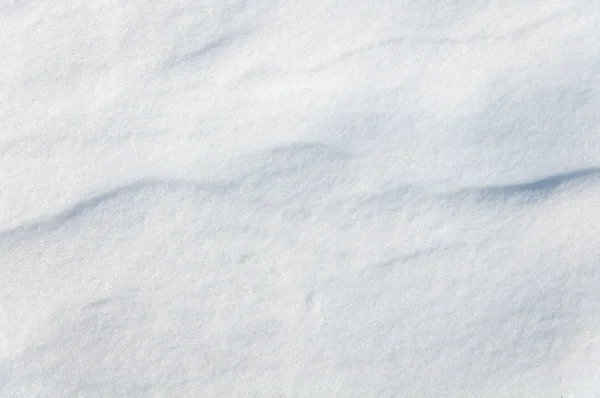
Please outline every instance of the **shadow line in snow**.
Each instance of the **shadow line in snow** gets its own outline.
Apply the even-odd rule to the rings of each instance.
[[[111,200],[121,197],[133,196],[149,190],[159,189],[163,192],[175,192],[183,190],[189,190],[200,192],[205,196],[221,195],[232,186],[229,184],[212,184],[173,179],[147,179],[134,182],[117,187],[96,195],[90,196],[74,204],[65,210],[59,212],[37,221],[23,223],[7,230],[0,230],[0,239],[3,238],[17,235],[22,236],[36,231],[51,232],[57,229],[70,220],[81,216],[86,213],[94,210]],[[150,195],[154,192],[147,192]]]
[[[538,180],[514,184],[464,188],[450,196],[475,194],[486,199],[508,199],[512,197],[523,196],[527,196],[544,197],[560,188],[573,183],[594,180],[600,180],[600,168],[589,168],[550,176]]]
[[[108,201],[121,197],[143,195],[150,198],[159,194],[179,193],[185,191],[198,197],[198,200],[204,200],[210,197],[217,197],[222,198],[226,195],[233,194],[238,201],[244,201],[244,194],[258,188],[266,189],[265,185],[274,179],[288,174],[291,178],[297,173],[308,169],[314,165],[324,165],[334,160],[345,159],[349,155],[323,144],[316,142],[301,142],[271,148],[265,151],[259,151],[259,158],[255,159],[249,170],[227,179],[214,182],[209,182],[181,179],[157,178],[149,178],[131,182],[95,195],[91,195],[70,205],[67,209],[45,216],[33,221],[28,221],[8,229],[0,230],[0,239],[16,235],[23,236],[36,231],[52,232],[71,219],[76,218],[99,207]]]

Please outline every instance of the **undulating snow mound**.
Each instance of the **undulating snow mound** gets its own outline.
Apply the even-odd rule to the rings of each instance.
[[[376,1],[372,2],[212,1],[0,1],[0,245],[0,396],[491,396],[588,397],[600,394],[600,170],[600,5],[593,1]]]

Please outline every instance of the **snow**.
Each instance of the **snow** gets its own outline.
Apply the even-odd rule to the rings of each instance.
[[[383,396],[590,397],[600,395],[600,102],[600,4],[595,1],[332,1],[247,0],[103,1],[0,0],[0,395],[4,397],[111,396]]]

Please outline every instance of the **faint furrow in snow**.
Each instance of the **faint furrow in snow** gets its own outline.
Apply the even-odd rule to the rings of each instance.
[[[532,33],[541,28],[553,23],[560,18],[575,15],[581,12],[580,7],[572,7],[568,9],[556,12],[548,16],[542,17],[533,21],[526,23],[519,27],[502,34],[494,35],[481,35],[475,36],[475,40],[500,40],[509,39],[513,40],[522,38],[526,35]]]
[[[241,30],[243,31],[231,32],[226,33],[221,36],[209,41],[202,47],[188,51],[180,55],[175,55],[166,65],[166,67],[175,67],[181,64],[200,61],[203,57],[210,57],[216,50],[223,50],[237,40],[251,32],[248,30]]]
[[[532,33],[554,22],[558,19],[574,15],[581,10],[574,8],[564,11],[557,12],[549,16],[540,18],[515,29],[513,29],[505,33],[497,34],[454,35],[427,33],[426,34],[415,32],[383,39],[343,52],[317,65],[310,67],[296,70],[296,73],[310,73],[319,72],[357,55],[366,54],[387,47],[405,43],[409,45],[421,45],[425,44],[434,45],[469,45],[481,42],[493,42],[505,40],[518,40],[523,39],[526,34]]]

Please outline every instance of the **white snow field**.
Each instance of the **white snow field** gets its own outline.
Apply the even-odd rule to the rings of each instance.
[[[600,397],[600,3],[596,0],[379,0],[369,1],[213,0],[0,0],[0,397],[14,397]]]

